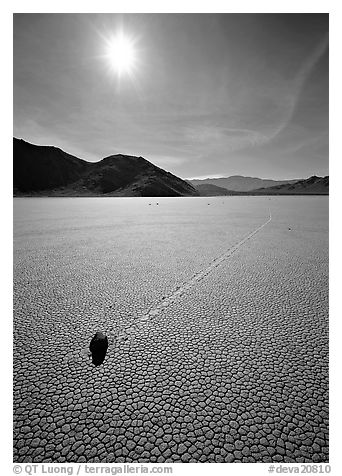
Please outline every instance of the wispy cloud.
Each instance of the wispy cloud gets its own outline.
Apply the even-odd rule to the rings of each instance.
[[[266,110],[261,110],[255,121],[254,128],[242,128],[225,126],[224,122],[233,122],[237,120],[241,122],[238,109],[233,116],[228,113],[217,123],[214,116],[214,123],[205,126],[189,127],[187,131],[187,138],[193,142],[196,141],[202,145],[209,142],[215,149],[221,145],[228,151],[236,151],[256,147],[269,143],[285,130],[293,117],[299,99],[304,86],[315,66],[328,48],[328,36],[326,35],[319,43],[308,57],[304,61],[292,80],[287,82],[281,81],[275,87],[269,86],[269,98],[281,105],[277,109],[277,118],[271,123],[265,123]],[[247,117],[247,121],[252,126],[254,125]]]
[[[284,104],[284,116],[282,122],[272,131],[267,140],[270,141],[279,135],[288,125],[292,118],[297,105],[297,103],[303,88],[308,78],[312,72],[315,66],[327,49],[329,42],[329,38],[327,34],[324,37],[304,62],[293,80],[289,93]]]

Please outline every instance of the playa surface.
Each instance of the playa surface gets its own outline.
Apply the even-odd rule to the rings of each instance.
[[[209,197],[203,198],[18,198],[14,200],[14,462],[328,462],[328,197]],[[90,340],[98,329],[108,335],[109,347],[103,364],[96,368],[87,354]]]

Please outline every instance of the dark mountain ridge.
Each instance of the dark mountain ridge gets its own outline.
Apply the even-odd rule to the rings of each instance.
[[[176,176],[156,166],[142,157],[124,155],[120,154],[109,156],[95,163],[89,162],[71,155],[56,147],[33,145],[21,139],[13,138],[13,161],[14,195],[85,196],[96,196],[100,195],[115,196],[194,196],[199,194],[190,184]]]
[[[14,186],[17,190],[22,192],[37,191],[66,185],[76,181],[83,172],[87,169],[88,163],[83,160],[73,156],[53,146],[44,146],[34,145],[22,140],[13,138],[13,166]]]

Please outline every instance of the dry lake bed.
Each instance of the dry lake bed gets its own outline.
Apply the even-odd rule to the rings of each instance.
[[[328,197],[214,197],[205,198],[15,198],[14,204],[14,462],[328,462]],[[95,368],[88,354],[90,340],[98,329],[108,335],[109,347],[103,364]]]

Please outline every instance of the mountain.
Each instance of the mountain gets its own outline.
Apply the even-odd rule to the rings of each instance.
[[[265,195],[295,195],[299,194],[304,195],[329,195],[329,176],[321,177],[313,176],[307,179],[296,181],[296,183],[279,185],[266,188],[260,188],[251,192],[251,194],[258,195],[256,194]]]
[[[237,175],[224,178],[218,178],[198,180],[196,179],[187,181],[196,187],[205,184],[209,184],[225,188],[231,191],[235,191],[244,192],[251,191],[259,188],[263,188],[296,182],[299,179],[278,181],[269,179],[263,179],[252,177],[247,177]]]
[[[323,177],[312,176],[311,178],[296,181],[293,183],[289,183],[268,187],[261,188],[245,192],[239,192],[225,189],[225,188],[210,184],[194,185],[200,196],[208,196],[255,195],[329,195],[329,176]]]
[[[226,189],[226,188],[221,187],[211,184],[202,184],[198,185],[195,185],[195,187],[198,192],[200,196],[222,196],[235,195],[239,193],[237,192],[231,191]]]
[[[39,146],[14,138],[13,141],[13,168],[14,188],[21,192],[33,192],[43,190],[50,190],[57,187],[65,186],[78,180],[83,173],[88,170],[88,162],[68,154],[60,149],[50,146]]]
[[[249,177],[235,176],[226,178],[197,180],[185,181],[166,171],[154,165],[142,157],[138,157],[119,154],[107,157],[95,163],[91,163],[71,155],[56,147],[34,145],[22,140],[13,138],[13,161],[14,195],[85,196],[196,196],[251,195],[288,195],[305,194],[320,195],[329,194],[329,177],[319,177],[313,176],[308,179],[285,181],[276,181]]]
[[[23,140],[13,138],[13,160],[14,194],[19,195],[88,196],[104,195],[109,196],[195,196],[199,194],[192,185],[172,174],[154,165],[142,157],[138,157],[119,154],[110,156],[94,163],[88,162],[71,155],[58,148],[51,146],[40,146],[31,144]]]

